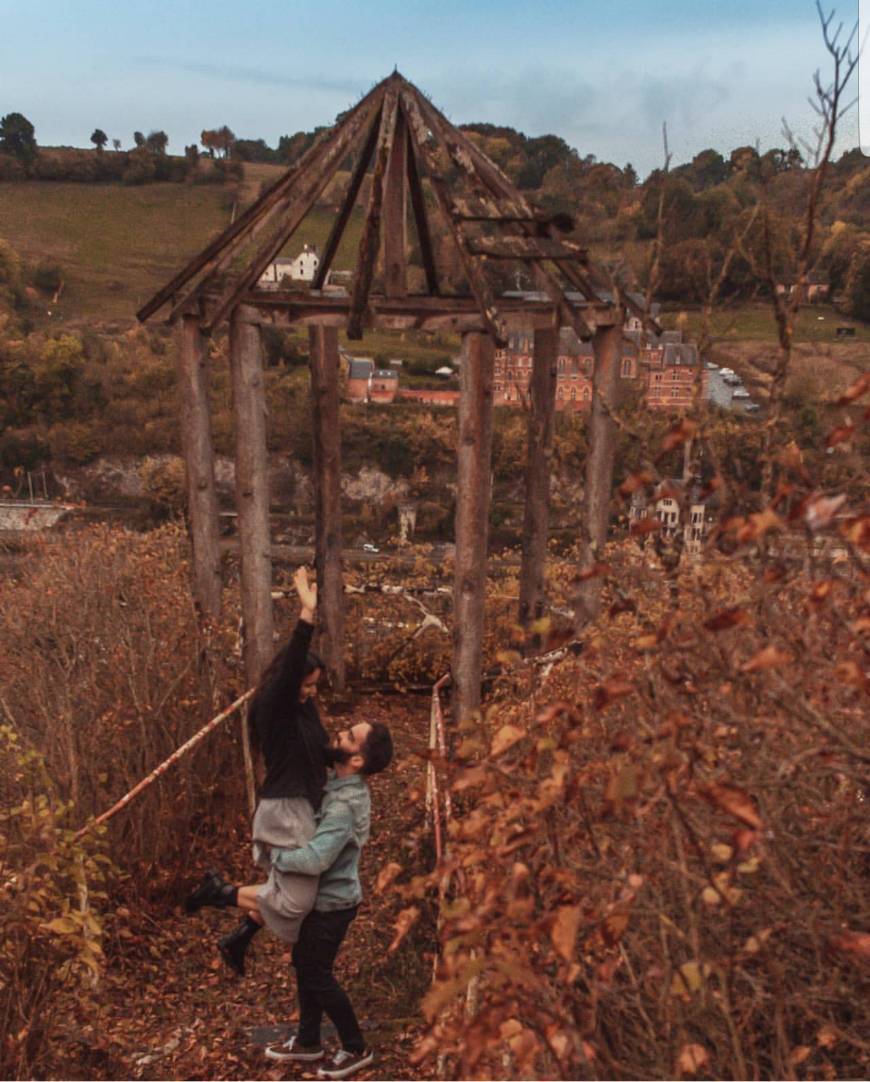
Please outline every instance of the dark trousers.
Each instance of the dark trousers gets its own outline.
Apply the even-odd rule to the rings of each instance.
[[[297,983],[300,1012],[300,1020],[297,1038],[302,1046],[319,1046],[322,1016],[324,1011],[336,1027],[343,1048],[356,1054],[365,1050],[365,1043],[355,1014],[349,998],[334,976],[333,968],[337,954],[349,927],[356,915],[358,906],[341,910],[320,912],[316,910],[311,911],[302,924],[299,938],[293,948],[292,961],[297,973]]]

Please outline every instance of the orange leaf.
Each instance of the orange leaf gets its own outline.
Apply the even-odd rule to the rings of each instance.
[[[382,868],[378,875],[376,882],[376,891],[381,892],[389,886],[403,870],[402,866],[395,862],[390,862]]]
[[[718,611],[704,623],[705,629],[716,632],[751,623],[751,617],[749,613],[739,607],[731,607]]]
[[[805,1045],[798,1045],[789,1053],[789,1060],[792,1066],[797,1066],[804,1062],[812,1054],[812,1047]]]
[[[870,388],[870,371],[862,375],[852,383],[846,391],[840,398],[836,400],[836,405],[845,405],[851,403],[864,395]]]
[[[610,947],[615,946],[622,937],[629,923],[629,914],[623,910],[608,914],[601,922],[600,930],[602,938],[605,944]]]
[[[618,678],[614,678],[603,683],[595,688],[593,699],[596,710],[601,710],[612,702],[633,692],[634,688],[632,684]]]
[[[711,783],[700,790],[701,795],[710,803],[721,810],[733,816],[746,825],[758,830],[763,829],[763,823],[756,809],[754,798],[738,787],[722,783]]]
[[[680,1051],[677,1061],[677,1074],[694,1074],[709,1065],[710,1059],[708,1051],[700,1044],[692,1043],[684,1046]]]
[[[855,434],[855,425],[851,422],[837,427],[831,430],[826,437],[825,444],[826,448],[832,448],[842,443],[849,442]]]
[[[526,735],[525,731],[519,727],[511,724],[506,724],[499,729],[493,738],[491,745],[490,752],[492,756],[497,756],[502,754],[519,741]]]
[[[865,963],[870,963],[870,934],[863,932],[857,932],[848,930],[831,939],[831,945],[837,950],[851,956],[853,960]]]
[[[793,659],[791,654],[773,645],[769,645],[761,650],[741,666],[741,671],[748,673],[763,671],[789,664]]]
[[[412,906],[400,912],[394,924],[394,937],[388,948],[388,954],[394,952],[399,946],[415,923],[417,922],[420,916],[420,910],[416,907]]]
[[[807,504],[804,510],[804,517],[807,525],[811,531],[816,532],[824,528],[829,524],[836,513],[845,502],[847,498],[844,493],[833,497],[818,497]]]
[[[557,909],[550,933],[552,942],[556,950],[565,961],[571,961],[573,957],[577,933],[579,926],[581,911],[579,906],[561,906]]]

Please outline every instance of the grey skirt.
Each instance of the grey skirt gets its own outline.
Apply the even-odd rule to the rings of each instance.
[[[320,877],[281,872],[272,865],[270,855],[271,847],[298,848],[308,843],[315,833],[316,825],[310,801],[303,797],[262,799],[258,805],[253,822],[253,858],[256,864],[268,872],[268,878],[258,892],[258,908],[266,926],[283,941],[291,944],[297,941],[302,922],[313,907]]]

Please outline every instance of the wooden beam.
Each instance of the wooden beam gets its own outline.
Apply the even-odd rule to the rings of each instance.
[[[491,490],[491,461],[493,418],[493,341],[488,335],[468,334],[463,339],[464,353],[460,370],[460,389],[458,427],[453,634],[453,719],[460,723],[471,718],[480,706],[489,517]]]
[[[576,261],[588,258],[588,249],[560,239],[536,237],[505,236],[479,237],[469,239],[468,248],[471,253],[498,259],[531,260],[567,260]]]
[[[384,190],[384,182],[396,128],[398,105],[395,89],[391,86],[387,91],[382,109],[380,127],[372,174],[369,207],[359,245],[347,330],[347,337],[352,340],[359,340],[362,336],[364,313],[372,283],[379,249],[381,216]]]
[[[372,122],[368,137],[358,158],[344,202],[331,230],[324,252],[311,286],[314,291],[322,289],[357,199],[364,178],[374,151],[377,140],[380,123],[381,112],[379,111]]]
[[[546,602],[545,577],[550,511],[550,476],[552,465],[559,337],[558,326],[534,331],[533,369],[530,388],[531,406],[528,416],[524,519],[519,594],[519,624],[526,629],[544,615]],[[535,648],[539,646],[540,636],[536,634],[527,644]]]
[[[215,481],[214,458],[209,408],[208,360],[197,316],[185,317],[180,330],[177,351],[177,375],[181,410],[180,427],[186,478],[187,518],[192,550],[192,573],[194,598],[198,609],[206,618],[217,618],[221,608],[221,578],[218,507]]]
[[[384,203],[384,292],[388,298],[404,297],[407,292],[407,126],[397,101],[395,126],[386,173],[386,189]]]
[[[320,326],[309,329],[309,348],[313,421],[313,452],[315,507],[315,561],[318,587],[319,645],[332,686],[336,691],[344,691],[346,678],[344,654],[344,599],[342,565],[341,470],[339,406],[339,354],[337,329]]]
[[[235,481],[241,563],[241,596],[244,627],[243,652],[248,686],[255,686],[273,654],[272,573],[269,520],[269,476],[266,434],[266,405],[260,333],[260,328],[248,318],[252,313],[242,305],[234,314],[230,329],[230,360],[235,441],[236,476]]]
[[[593,339],[594,362],[592,407],[589,423],[589,451],[587,456],[584,501],[584,536],[580,570],[586,570],[601,559],[608,535],[616,442],[616,428],[613,413],[617,406],[622,332],[621,323],[597,329]],[[578,629],[596,617],[600,609],[601,579],[596,576],[584,580],[575,599],[575,621]]]
[[[414,139],[415,149],[424,162],[430,183],[434,192],[445,223],[456,245],[471,290],[479,306],[488,330],[497,344],[502,346],[506,343],[505,330],[500,321],[498,308],[490,288],[484,276],[477,258],[467,250],[465,239],[451,214],[451,201],[446,184],[441,180],[442,172],[435,154],[428,144],[428,130],[418,107],[417,95],[404,91],[402,98],[410,131]]]
[[[425,204],[425,198],[420,178],[418,165],[412,137],[405,119],[407,151],[406,152],[408,185],[422,262],[426,278],[427,288],[434,297],[440,293],[437,268]]]
[[[341,128],[353,122],[358,113],[368,111],[375,97],[382,94],[383,83],[373,88],[343,120],[340,125],[321,134],[295,165],[291,166],[258,200],[240,214],[238,218],[191,260],[137,312],[137,319],[144,322],[176,294],[193,277],[202,270],[212,265],[228,245],[234,250],[246,239],[251,226],[271,211],[293,185],[301,174],[310,167],[321,154],[326,144]]]
[[[225,292],[210,315],[206,329],[210,331],[232,310],[259,279],[264,269],[294,233],[329,182],[343,160],[359,138],[370,112],[355,113],[354,121],[339,130],[324,150],[313,177],[304,188],[289,200],[285,213],[288,217],[279,230],[261,246],[240,276]]]

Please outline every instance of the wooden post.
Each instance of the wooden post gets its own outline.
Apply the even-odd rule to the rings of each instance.
[[[400,109],[396,118],[396,125],[387,170],[384,216],[384,271],[385,293],[388,298],[405,297],[407,290],[406,257],[407,207],[407,190],[406,179],[408,150],[406,126]]]
[[[255,685],[274,652],[273,637],[271,545],[269,523],[269,496],[265,390],[259,326],[252,321],[257,315],[241,305],[233,314],[230,331],[230,357],[235,438],[236,476],[236,497],[240,543],[242,611],[244,626],[244,662],[249,685]]]
[[[616,428],[612,413],[617,404],[619,377],[619,363],[622,323],[621,319],[613,326],[599,326],[593,337],[594,370],[592,403],[588,429],[590,447],[587,460],[584,502],[584,522],[585,532],[581,570],[601,559],[607,538],[615,454]],[[575,601],[575,621],[578,628],[596,617],[600,609],[601,579],[596,576],[583,581]]]
[[[339,366],[338,333],[335,327],[313,326],[309,328],[309,343],[313,421],[313,443],[315,510],[315,560],[318,588],[318,619],[320,634],[318,642],[332,686],[337,692],[345,689],[344,629],[344,605],[342,559],[339,393]]]
[[[218,512],[208,394],[208,359],[197,316],[185,316],[182,321],[177,360],[177,372],[181,411],[180,419],[183,454],[185,464],[189,530],[191,539],[193,592],[197,607],[205,617],[216,618],[221,609],[221,580]]]
[[[531,395],[531,407],[528,418],[527,457],[525,483],[525,499],[519,605],[519,624],[525,628],[543,616],[545,601],[545,573],[550,507],[550,476],[553,445],[559,330],[554,327],[535,331]]]
[[[457,493],[455,532],[455,560],[452,669],[454,692],[453,708],[454,720],[460,722],[469,718],[480,706],[488,531],[491,490],[491,460],[493,417],[493,368],[494,344],[492,338],[476,332],[464,334],[464,346],[460,374]]]

